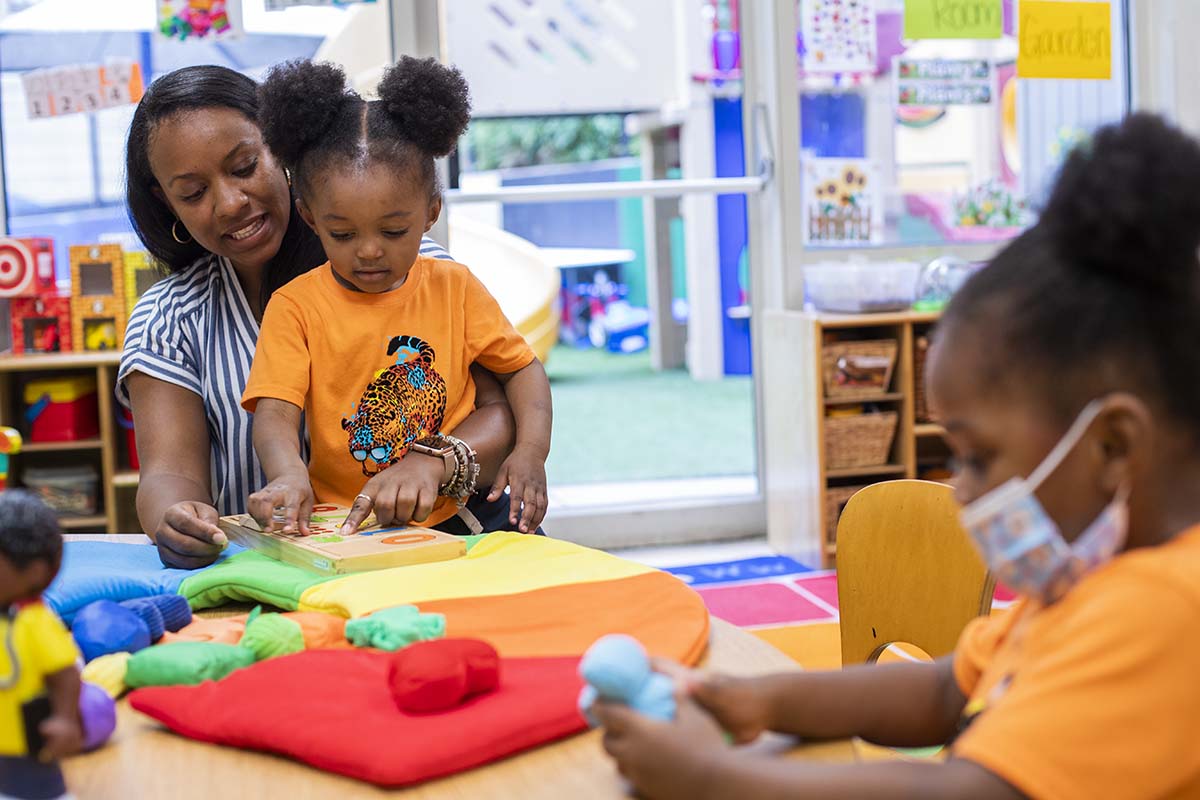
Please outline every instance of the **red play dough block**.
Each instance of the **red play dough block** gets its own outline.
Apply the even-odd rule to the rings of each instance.
[[[443,639],[415,643],[402,649],[392,655],[388,681],[398,710],[419,713],[447,710],[463,703],[468,697],[493,690],[499,685],[499,657],[494,647],[483,641],[472,639]]]
[[[474,696],[445,712],[415,715],[398,711],[388,682],[393,653],[357,650],[312,650],[260,662],[219,681],[188,687],[149,687],[131,693],[130,705],[180,734],[203,741],[282,754],[321,769],[389,787],[403,786],[463,771],[584,730],[586,725],[575,704],[583,683],[577,674],[578,657],[507,659],[500,661],[500,683],[496,690]]]

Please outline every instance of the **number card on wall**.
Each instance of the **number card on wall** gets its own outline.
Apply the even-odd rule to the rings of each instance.
[[[70,65],[30,71],[21,75],[26,101],[27,114],[31,118],[43,118],[96,111],[105,108],[131,104],[139,101],[145,91],[140,64],[127,59],[113,59],[102,64]]]

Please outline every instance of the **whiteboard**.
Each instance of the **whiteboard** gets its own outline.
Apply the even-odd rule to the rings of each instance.
[[[444,5],[447,54],[450,62],[462,70],[471,87],[474,117],[589,113],[657,109],[674,97],[678,74],[675,3],[668,0],[454,0]]]

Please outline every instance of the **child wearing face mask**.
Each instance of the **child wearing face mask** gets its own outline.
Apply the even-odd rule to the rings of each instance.
[[[65,796],[66,788],[57,760],[82,749],[83,735],[79,710],[80,674],[77,665],[79,651],[61,621],[41,602],[41,595],[58,572],[62,554],[62,536],[56,515],[31,493],[21,490],[0,491],[0,639],[4,640],[0,650],[0,798],[40,800]]]
[[[381,524],[415,522],[456,533],[466,533],[459,516],[477,533],[484,529],[467,502],[476,499],[479,464],[469,443],[452,435],[475,407],[475,385],[469,369],[474,362],[492,372],[504,386],[516,423],[516,442],[486,500],[503,505],[498,525],[534,533],[546,510],[545,460],[550,446],[551,396],[544,368],[483,285],[464,265],[419,256],[421,239],[441,214],[442,198],[433,159],[452,152],[469,119],[468,86],[457,71],[433,61],[405,57],[385,71],[377,101],[367,102],[349,90],[344,72],[332,65],[298,61],[273,69],[260,89],[260,123],[266,143],[291,173],[300,215],[316,232],[330,261],[277,290],[266,309],[242,404],[254,414],[253,438],[268,484],[249,499],[249,510],[262,525],[281,523],[284,532],[308,533],[309,511],[315,502],[353,506],[344,533],[351,533],[372,508]],[[311,456],[305,464],[297,443],[302,411],[311,437]]]
[[[1041,219],[966,284],[944,313],[928,366],[928,391],[960,465],[955,480],[964,526],[997,576],[1024,596],[1009,610],[969,624],[952,656],[928,663],[857,666],[834,672],[734,678],[687,673],[663,663],[682,682],[679,713],[672,723],[646,719],[623,707],[600,705],[593,711],[606,726],[605,746],[642,796],[650,798],[931,797],[1054,799],[1200,798],[1200,638],[1200,404],[1200,144],[1153,116],[1136,115],[1099,133],[1067,159]],[[814,739],[858,736],[889,747],[948,745],[946,760],[821,766],[749,755],[727,746],[721,728],[743,743],[768,729]]]

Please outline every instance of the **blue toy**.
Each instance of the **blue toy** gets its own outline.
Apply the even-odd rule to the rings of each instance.
[[[135,652],[151,645],[150,630],[140,616],[132,610],[110,600],[99,600],[86,606],[77,613],[72,624],[72,633],[86,661],[90,661],[102,655],[117,652]]]
[[[138,598],[131,600],[122,601],[118,604],[135,612],[146,624],[149,631],[151,643],[156,643],[161,639],[165,631],[164,620],[162,614],[156,605],[147,598]]]
[[[581,677],[588,683],[580,693],[579,708],[593,728],[599,725],[590,713],[591,706],[598,699],[621,703],[644,715],[664,720],[673,720],[676,711],[674,682],[668,676],[652,671],[646,650],[635,638],[623,634],[613,634],[602,637],[590,647],[581,660],[579,670]]]

